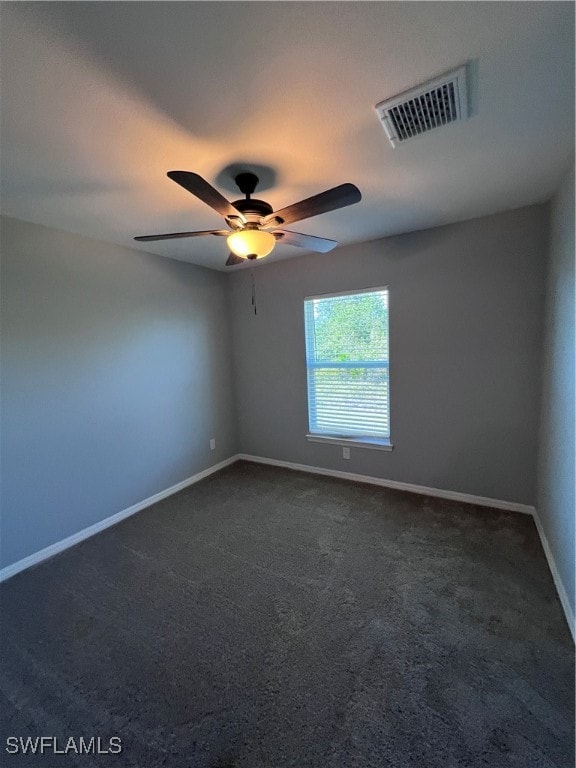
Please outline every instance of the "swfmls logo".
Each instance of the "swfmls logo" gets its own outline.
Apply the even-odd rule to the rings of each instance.
[[[100,755],[111,754],[118,754],[122,752],[121,738],[114,736],[106,740],[99,737],[88,737],[81,736],[77,738],[72,736],[62,739],[52,736],[19,737],[9,736],[6,740],[5,751],[9,754],[43,754],[47,753],[65,755],[75,754],[79,755],[86,754],[96,754]]]

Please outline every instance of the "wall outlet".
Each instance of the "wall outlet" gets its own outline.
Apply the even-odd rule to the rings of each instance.
[[[213,439],[210,439],[210,450],[215,450],[216,446],[216,442],[215,438],[211,438]]]
[[[343,458],[346,459],[350,459],[350,448],[348,447],[343,447]]]

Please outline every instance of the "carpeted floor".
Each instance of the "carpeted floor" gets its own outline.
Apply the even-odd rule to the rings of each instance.
[[[532,519],[525,516],[286,470],[240,462],[2,585],[0,706],[2,766],[121,766],[125,768],[438,768],[465,767],[570,768],[574,766],[574,649]],[[119,755],[20,756],[5,753],[7,736],[92,737],[120,737],[124,751]]]

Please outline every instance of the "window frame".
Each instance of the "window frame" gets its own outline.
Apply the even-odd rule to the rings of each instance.
[[[304,319],[304,341],[306,374],[307,382],[306,386],[307,404],[308,431],[305,436],[307,440],[313,442],[359,447],[378,450],[391,451],[394,447],[391,441],[390,395],[390,289],[388,285],[322,294],[318,294],[304,297],[303,309]],[[343,296],[353,297],[368,293],[377,293],[378,292],[387,291],[388,316],[387,321],[388,349],[388,359],[384,367],[388,367],[388,417],[389,437],[364,435],[356,436],[341,436],[337,434],[326,434],[311,432],[310,419],[309,374],[310,370],[308,334],[306,303],[315,300],[335,298]],[[314,364],[315,369],[322,366]],[[369,364],[365,367],[377,367]],[[330,365],[326,367],[336,367]]]

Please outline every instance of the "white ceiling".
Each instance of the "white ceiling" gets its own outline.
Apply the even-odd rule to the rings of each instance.
[[[291,229],[350,243],[457,221],[549,199],[574,153],[574,5],[569,2],[173,2],[17,2],[1,4],[2,210],[7,215],[221,270],[228,253],[224,239],[210,238],[136,244],[133,235],[222,227],[221,217],[166,177],[167,170],[194,170],[215,185],[231,200],[240,197],[222,171],[231,164],[267,166],[276,183],[258,194],[276,209],[343,182],[354,182],[363,193],[362,203],[292,225]],[[447,126],[392,150],[374,111],[374,104],[470,60],[473,64],[472,103],[474,114],[467,122]],[[302,250],[279,245],[268,261],[302,255]]]

